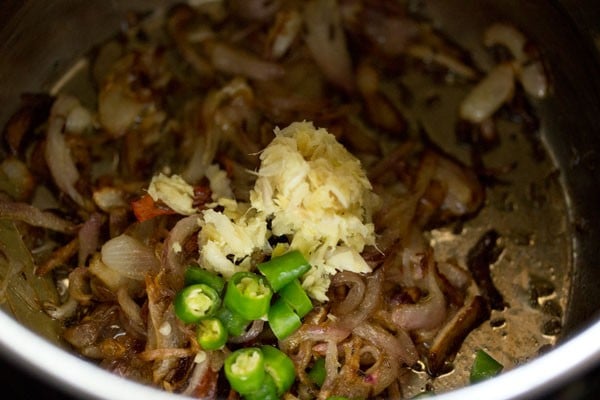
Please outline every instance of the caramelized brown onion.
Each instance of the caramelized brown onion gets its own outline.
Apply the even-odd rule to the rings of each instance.
[[[75,229],[75,225],[69,221],[59,217],[55,214],[49,211],[42,211],[38,208],[25,203],[21,203],[5,201],[0,200],[0,217],[7,219],[19,220],[34,226],[36,226],[64,233],[73,233]]]
[[[97,213],[92,213],[88,220],[82,225],[78,233],[79,246],[78,257],[78,265],[85,265],[88,258],[96,252],[100,243],[100,231],[105,219],[104,215]]]
[[[272,62],[263,60],[256,56],[241,49],[238,49],[223,43],[216,43],[212,45],[210,53],[210,60],[215,69],[227,74],[238,75],[257,80],[273,80],[282,77],[284,73],[284,69],[280,66]]]
[[[265,321],[261,320],[255,320],[245,332],[240,335],[231,337],[228,340],[229,342],[234,343],[243,343],[248,342],[256,338],[263,330]]]
[[[342,301],[334,303],[332,311],[337,315],[344,315],[349,313],[357,308],[363,299],[365,292],[365,283],[362,277],[355,273],[345,271],[337,274],[332,278],[331,285],[334,288],[340,286],[346,286],[348,289],[344,299]]]
[[[380,268],[371,275],[367,277],[367,281],[365,290],[365,294],[361,302],[356,309],[345,315],[340,315],[337,324],[344,329],[351,330],[362,323],[371,316],[382,300],[381,293],[382,295],[383,272]]]
[[[217,398],[217,382],[218,374],[211,364],[211,359],[214,355],[206,351],[204,354],[204,359],[200,362],[195,362],[191,375],[188,380],[187,386],[181,392],[182,395],[200,399],[208,400]]]
[[[45,160],[57,186],[81,207],[85,205],[84,199],[75,186],[79,178],[79,172],[72,157],[71,150],[67,143],[64,134],[67,118],[70,112],[79,106],[79,101],[73,97],[67,96],[60,96],[55,102],[52,108],[47,133],[47,139],[45,153]]]
[[[422,280],[423,288],[427,292],[427,296],[415,304],[401,304],[395,307],[392,312],[391,317],[392,322],[402,329],[409,330],[416,330],[420,329],[427,330],[438,327],[444,320],[447,314],[445,297],[438,285],[435,273],[432,257],[427,257],[427,267],[424,272],[425,276]]]
[[[162,260],[163,267],[168,271],[169,280],[173,283],[173,287],[180,287],[183,283],[183,276],[186,266],[182,261],[182,247],[185,242],[191,235],[199,230],[198,220],[198,216],[193,215],[183,218],[178,221],[170,232],[163,249]]]
[[[354,328],[353,333],[372,343],[392,358],[409,366],[414,364],[418,359],[418,353],[412,341],[405,331],[401,331],[395,336],[381,327],[369,323],[365,323]]]
[[[351,58],[348,50],[344,31],[341,22],[340,14],[335,0],[311,0],[306,3],[304,10],[304,20],[306,28],[305,41],[316,63],[324,74],[331,82],[348,91],[353,91],[354,83]]]

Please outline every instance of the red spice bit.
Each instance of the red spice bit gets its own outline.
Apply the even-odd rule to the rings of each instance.
[[[136,218],[139,222],[143,222],[161,215],[169,215],[176,214],[176,212],[167,206],[161,203],[155,202],[150,195],[146,194],[139,199],[135,201],[131,202],[132,209],[134,214]]]

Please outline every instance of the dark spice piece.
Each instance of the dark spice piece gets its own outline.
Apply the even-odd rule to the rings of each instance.
[[[499,234],[494,230],[490,230],[485,233],[478,241],[469,252],[467,256],[467,265],[483,296],[487,301],[491,309],[500,311],[504,309],[507,305],[504,300],[502,295],[495,286],[490,273],[490,266],[497,261],[503,249],[497,245]]]

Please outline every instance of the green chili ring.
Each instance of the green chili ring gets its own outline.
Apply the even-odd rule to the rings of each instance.
[[[225,286],[225,280],[221,277],[211,272],[206,270],[195,264],[191,264],[186,270],[184,274],[184,278],[185,286],[202,283],[207,285],[213,288],[220,294],[222,293]]]
[[[250,323],[249,320],[232,311],[226,307],[222,307],[215,315],[223,324],[228,332],[230,336],[238,336],[242,334],[247,328]]]
[[[250,392],[243,394],[244,400],[279,400],[280,398],[278,394],[275,382],[273,378],[269,374],[265,374],[265,377],[261,386],[258,390]]]
[[[283,394],[288,391],[296,379],[294,363],[284,352],[272,346],[266,345],[260,347],[264,357],[264,362],[266,371],[274,380],[277,390],[277,394],[281,396]]]
[[[228,332],[222,322],[217,318],[211,317],[199,321],[197,329],[197,340],[200,346],[205,350],[216,350],[221,348],[226,344],[228,337]]]
[[[232,388],[239,393],[243,395],[255,392],[261,389],[264,383],[266,373],[264,363],[264,357],[260,349],[256,348],[242,348],[232,353],[225,359],[224,366],[225,375]]]
[[[295,280],[283,287],[278,293],[281,298],[291,307],[295,310],[299,317],[303,317],[309,312],[313,309],[313,305],[310,299],[306,293],[299,280],[295,278]]]
[[[224,300],[226,307],[248,320],[252,320],[259,319],[267,314],[273,292],[262,276],[249,272],[238,272],[232,276],[227,285]]]
[[[498,362],[487,353],[483,350],[480,349],[476,351],[475,359],[470,372],[470,382],[473,383],[479,382],[497,375],[502,371],[503,365]]]
[[[174,307],[176,315],[185,323],[196,323],[204,318],[210,317],[217,311],[221,304],[221,299],[216,290],[206,284],[194,284],[184,288],[176,294],[174,301]]]
[[[297,330],[302,324],[300,318],[284,300],[280,298],[274,302],[269,311],[268,316],[268,320],[272,331],[279,340],[283,340]]]
[[[309,263],[299,251],[295,250],[274,258],[258,265],[257,268],[266,278],[274,292],[278,292],[282,288],[307,272],[311,267]]]

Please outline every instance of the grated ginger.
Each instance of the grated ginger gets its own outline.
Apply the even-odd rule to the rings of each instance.
[[[203,212],[202,227],[198,237],[200,245],[200,263],[205,268],[219,273],[226,278],[230,277],[236,272],[251,269],[250,257],[255,250],[269,251],[266,219],[259,215],[255,215],[251,212],[242,214],[237,213],[238,209],[231,210],[236,201],[229,200],[229,213],[218,212],[213,209],[208,209]]]
[[[351,154],[325,129],[315,129],[311,122],[295,122],[283,130],[275,129],[275,138],[260,155],[261,163],[254,189],[250,193],[251,206],[267,219],[271,219],[272,233],[277,236],[286,235],[291,238],[290,248],[299,250],[306,256],[313,267],[304,277],[303,285],[312,298],[325,302],[331,275],[338,271],[346,270],[361,273],[371,272],[370,268],[360,255],[365,245],[375,245],[375,236],[371,216],[378,202],[359,160]]]
[[[284,129],[275,129],[275,138],[260,154],[261,163],[254,188],[250,193],[250,203],[237,202],[233,197],[229,181],[224,173],[215,164],[206,171],[214,196],[214,203],[202,212],[200,220],[201,229],[198,235],[201,265],[228,278],[236,272],[252,268],[251,259],[254,252],[273,253],[268,240],[270,236],[288,236],[289,250],[300,250],[312,265],[311,270],[304,275],[302,284],[311,297],[319,301],[326,301],[331,276],[338,271],[371,272],[370,268],[360,254],[366,245],[375,245],[374,227],[370,217],[379,202],[358,159],[351,154],[325,129],[316,129],[311,122],[296,122]],[[192,187],[176,174],[169,178],[160,174],[153,179],[148,192],[182,214],[195,213],[191,206]]]
[[[160,200],[176,212],[185,215],[191,215],[196,213],[197,211],[193,204],[193,187],[186,182],[181,176],[177,175],[167,176],[160,172],[158,175],[153,177],[148,188],[148,193],[154,201]]]

